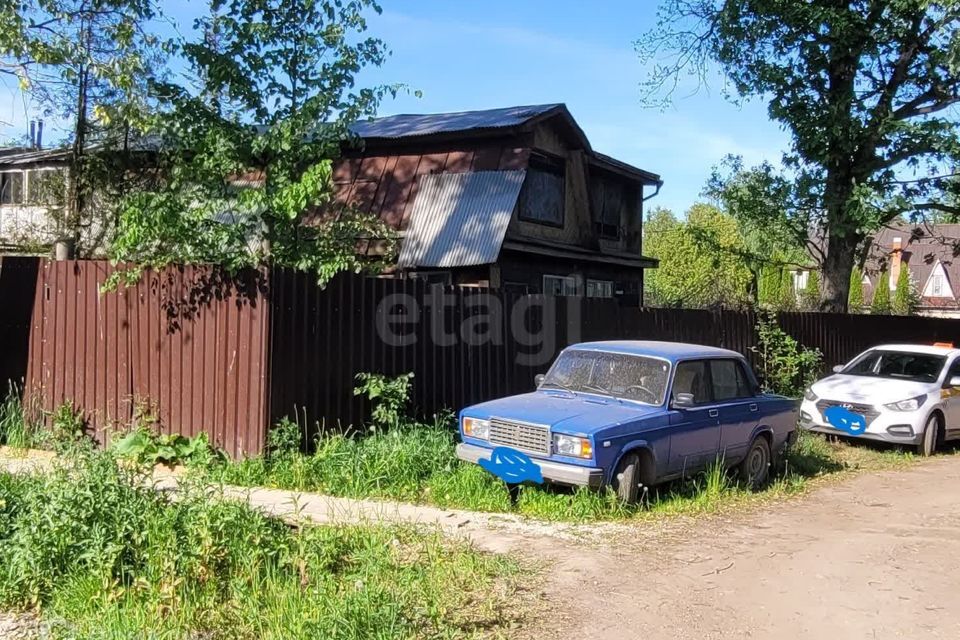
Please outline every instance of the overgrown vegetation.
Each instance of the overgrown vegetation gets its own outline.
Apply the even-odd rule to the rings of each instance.
[[[74,451],[68,463],[43,476],[0,475],[0,608],[41,610],[58,637],[81,638],[363,638],[435,638],[468,637],[509,624],[521,615],[514,589],[517,566],[507,558],[486,556],[436,535],[400,527],[307,527],[297,530],[237,503],[219,499],[197,486],[183,485],[175,502],[149,486],[138,468],[118,464],[113,454]]]
[[[401,416],[396,427],[349,434],[328,432],[317,437],[313,454],[300,453],[299,426],[284,420],[270,434],[267,456],[201,468],[202,475],[220,482],[246,486],[265,486],[354,498],[381,498],[423,503],[452,508],[494,512],[513,512],[543,519],[578,521],[710,512],[738,504],[794,494],[805,489],[811,478],[859,467],[877,468],[912,459],[912,455],[826,443],[822,437],[805,434],[782,461],[777,475],[765,489],[757,494],[736,483],[718,464],[696,478],[655,488],[644,496],[640,505],[630,508],[622,504],[611,490],[601,491],[534,486],[521,486],[514,504],[505,484],[478,466],[459,462],[455,455],[455,430],[446,418],[439,418],[432,424],[419,424]],[[770,371],[768,383],[773,390],[796,396],[819,367],[819,353],[805,350],[767,318],[761,355]],[[406,397],[398,395],[392,401],[405,406]]]
[[[782,462],[780,472],[763,491],[755,493],[738,484],[717,465],[698,477],[661,486],[650,491],[637,507],[629,508],[620,503],[613,492],[533,486],[521,486],[516,504],[512,504],[506,485],[477,465],[462,463],[455,456],[454,431],[445,424],[429,425],[405,425],[397,429],[359,437],[331,434],[319,437],[314,454],[299,453],[229,462],[200,470],[207,478],[241,486],[265,486],[354,498],[381,498],[429,504],[443,507],[492,512],[511,512],[542,519],[583,521],[711,512],[740,504],[796,494],[806,489],[812,478],[860,468],[877,469],[911,461],[913,454],[841,443],[827,443],[823,437],[804,433]]]
[[[759,346],[752,348],[759,355],[759,365],[757,370],[766,391],[796,398],[800,397],[807,386],[816,380],[822,369],[822,355],[819,350],[806,348],[779,327],[775,313],[770,311],[762,311],[758,314],[757,327]]]

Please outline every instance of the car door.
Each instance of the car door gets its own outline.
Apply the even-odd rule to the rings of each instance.
[[[943,387],[941,393],[941,397],[943,401],[946,424],[946,438],[954,438],[960,435],[960,388],[951,387],[949,383],[952,377],[956,376],[960,376],[960,357],[957,357],[949,366],[945,377],[943,381]]]
[[[745,455],[750,439],[759,419],[759,407],[750,383],[741,362],[733,358],[710,360],[710,368],[713,397],[719,413],[720,435],[720,454],[726,463],[735,464]]]
[[[669,469],[667,473],[689,475],[700,470],[716,457],[719,447],[720,431],[719,427],[718,410],[713,404],[709,374],[709,368],[707,360],[692,360],[678,363],[675,368],[673,383],[671,389],[671,404],[674,408],[671,415]],[[677,407],[674,402],[680,392],[693,395],[693,406]]]

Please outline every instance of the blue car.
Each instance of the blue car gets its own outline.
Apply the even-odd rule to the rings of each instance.
[[[546,375],[537,376],[537,391],[469,406],[460,412],[459,423],[462,441],[456,449],[459,459],[481,465],[509,483],[542,482],[598,488],[610,485],[625,503],[635,503],[643,487],[698,473],[719,458],[729,467],[737,467],[742,480],[754,488],[766,482],[772,462],[794,440],[798,409],[796,400],[762,392],[745,357],[733,351],[691,344],[645,341],[608,341],[577,344],[564,349]]]

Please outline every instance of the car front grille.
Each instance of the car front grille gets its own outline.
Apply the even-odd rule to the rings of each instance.
[[[490,422],[490,430],[489,441],[494,444],[507,446],[526,451],[550,456],[551,448],[549,428],[545,426],[513,422],[496,418],[492,418]]]
[[[816,404],[818,411],[823,415],[824,411],[832,407],[841,406],[854,413],[864,416],[868,427],[875,418],[879,416],[879,412],[873,406],[849,402],[828,400],[819,400]]]

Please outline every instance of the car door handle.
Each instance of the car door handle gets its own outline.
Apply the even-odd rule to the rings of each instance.
[[[709,417],[716,417],[719,415],[719,411],[716,409],[709,409],[708,412]]]
[[[752,412],[756,412],[758,409],[758,405],[755,403],[751,403],[749,406],[750,411]]]

